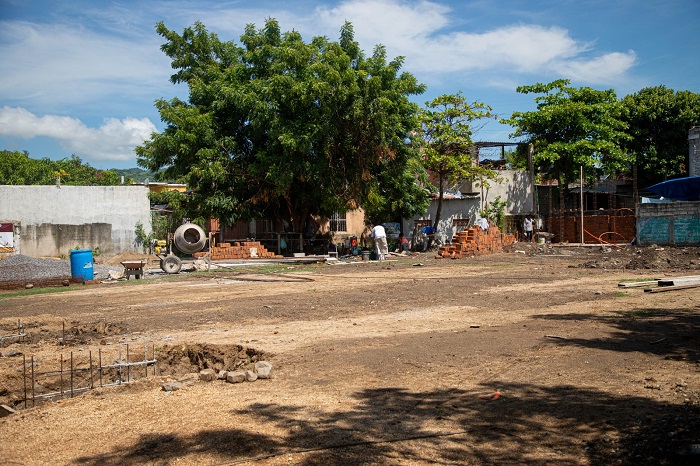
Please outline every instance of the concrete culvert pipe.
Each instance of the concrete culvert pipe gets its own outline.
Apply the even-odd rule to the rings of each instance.
[[[192,254],[200,251],[204,248],[207,239],[204,230],[196,224],[188,223],[180,226],[174,231],[174,242],[177,249],[186,254]]]

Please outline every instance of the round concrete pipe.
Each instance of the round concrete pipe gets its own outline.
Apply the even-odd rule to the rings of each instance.
[[[174,242],[177,249],[186,254],[192,254],[200,251],[204,248],[207,239],[203,229],[196,224],[189,223],[181,225],[177,228],[174,234]]]

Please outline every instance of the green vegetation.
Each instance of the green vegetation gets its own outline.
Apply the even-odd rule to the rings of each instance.
[[[9,185],[50,185],[59,184],[63,185],[86,186],[92,185],[101,186],[107,186],[120,185],[121,177],[113,170],[101,170],[92,167],[74,155],[67,159],[54,161],[47,158],[41,159],[32,159],[27,152],[1,150],[0,155],[0,184]]]
[[[495,224],[502,230],[503,228],[503,220],[505,212],[505,207],[507,204],[507,200],[501,200],[501,196],[497,196],[479,212],[482,217],[489,220]]]
[[[424,211],[428,204],[424,172],[420,167],[417,147],[409,143],[418,128],[419,107],[408,99],[426,89],[410,73],[400,72],[404,59],[387,60],[385,48],[377,45],[369,58],[360,49],[349,22],[342,27],[338,43],[319,36],[306,43],[297,31],[282,33],[275,19],[268,19],[261,30],[249,25],[238,43],[221,41],[199,22],[179,34],[159,23],[156,30],[166,41],[162,48],[176,70],[170,81],[188,84],[189,100],[159,100],[156,105],[167,128],[136,149],[139,165],[166,178],[185,180],[192,192],[188,206],[199,218],[215,217],[228,224],[260,217],[285,219],[294,231],[302,231],[312,215],[326,216],[362,206],[370,222],[385,221],[394,216],[409,217]]]
[[[78,289],[76,286],[68,287],[60,286],[62,287],[36,287],[28,289],[17,290],[9,291],[0,291],[0,301],[8,298],[15,297],[30,296],[35,295],[57,293],[63,292],[74,291]]]
[[[143,183],[148,180],[149,181],[160,180],[159,174],[138,168],[130,168],[128,169],[111,169],[120,176],[123,176],[125,180],[132,180],[137,183]]]
[[[655,87],[645,88],[622,99],[621,103],[623,111],[621,117],[629,127],[628,133],[633,137],[623,145],[632,157],[632,162],[636,163],[638,168],[638,184],[641,189],[673,177],[687,175],[688,159],[688,130],[695,125],[700,125],[700,94],[684,91],[677,92],[662,85]]]
[[[540,171],[546,173],[565,188],[560,194],[562,202],[569,183],[579,180],[579,167],[584,166],[586,179],[593,179],[602,173],[617,174],[627,170],[631,158],[623,148],[623,144],[631,139],[627,132],[628,125],[622,120],[622,109],[613,90],[598,91],[588,87],[575,88],[569,87],[570,81],[561,79],[549,83],[518,87],[517,91],[524,94],[539,94],[535,99],[537,111],[514,112],[510,119],[500,120],[515,127],[515,131],[511,136],[522,137],[534,145],[534,162]]]
[[[421,117],[425,143],[422,148],[422,160],[423,166],[437,175],[438,201],[433,227],[437,230],[440,219],[445,188],[467,180],[480,180],[483,184],[486,180],[496,178],[496,171],[477,165],[472,153],[474,146],[471,137],[474,131],[473,124],[477,121],[492,117],[491,108],[480,102],[469,103],[461,93],[447,95],[443,95],[426,104],[427,108],[422,112]]]

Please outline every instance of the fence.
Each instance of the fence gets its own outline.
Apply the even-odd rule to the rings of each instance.
[[[99,348],[96,361],[93,357],[93,352],[89,351],[86,358],[84,352],[77,358],[72,351],[67,359],[62,352],[56,365],[58,369],[43,371],[35,371],[38,363],[32,354],[28,364],[26,355],[23,356],[23,371],[24,407],[27,408],[29,403],[34,406],[37,400],[70,397],[95,388],[113,386],[129,383],[138,378],[138,374],[143,373],[147,378],[151,367],[152,375],[156,376],[156,369],[155,346],[151,344],[151,356],[149,360],[147,343],[144,343],[142,360],[132,361],[134,355],[130,353],[130,348],[127,343],[123,352],[123,345],[119,345],[117,358],[113,364],[103,364],[103,351]],[[110,352],[111,357],[114,357],[114,352]],[[47,360],[43,360],[41,364],[45,364]]]

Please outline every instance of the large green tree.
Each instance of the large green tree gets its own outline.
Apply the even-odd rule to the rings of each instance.
[[[495,172],[478,164],[473,153],[475,147],[471,137],[473,133],[475,122],[492,117],[491,108],[480,102],[469,103],[462,93],[442,95],[426,103],[426,107],[422,113],[421,118],[425,142],[422,152],[422,162],[424,167],[435,174],[438,193],[438,202],[433,226],[436,230],[440,221],[445,189],[465,180],[478,180],[482,182],[495,177]]]
[[[630,152],[637,167],[639,188],[644,188],[670,178],[687,175],[688,159],[688,130],[694,126],[700,125],[700,94],[687,91],[675,91],[660,84],[660,86],[646,88],[625,97],[621,101],[623,109],[622,118],[629,126],[629,132],[632,138],[625,143],[625,148]]]
[[[601,173],[616,174],[627,170],[630,158],[621,145],[630,138],[626,131],[627,125],[621,118],[622,109],[613,90],[596,90],[589,87],[569,87],[570,81],[562,79],[546,84],[538,84],[518,87],[517,92],[525,94],[539,94],[535,99],[537,107],[536,111],[514,112],[510,119],[500,120],[516,128],[511,136],[522,138],[534,146],[533,159],[539,170],[558,182],[563,187],[562,194],[568,191],[568,184],[579,179],[580,166],[584,167],[587,178],[593,178]]]
[[[179,34],[158,23],[157,32],[167,40],[162,49],[173,61],[172,83],[186,83],[190,91],[187,103],[176,98],[155,103],[167,127],[136,149],[139,165],[169,178],[185,177],[192,191],[191,206],[197,206],[196,216],[218,218],[228,223],[262,216],[285,219],[299,232],[311,215],[330,215],[334,212],[363,207],[371,221],[384,221],[395,215],[411,216],[427,207],[426,191],[420,187],[422,173],[416,166],[417,151],[411,143],[411,134],[418,126],[418,107],[408,98],[425,90],[410,73],[401,72],[402,58],[387,61],[385,49],[379,45],[368,58],[361,52],[348,22],[342,27],[338,43],[319,36],[307,44],[296,31],[281,33],[277,21],[269,18],[261,30],[249,24],[239,42],[224,42],[198,22]]]

